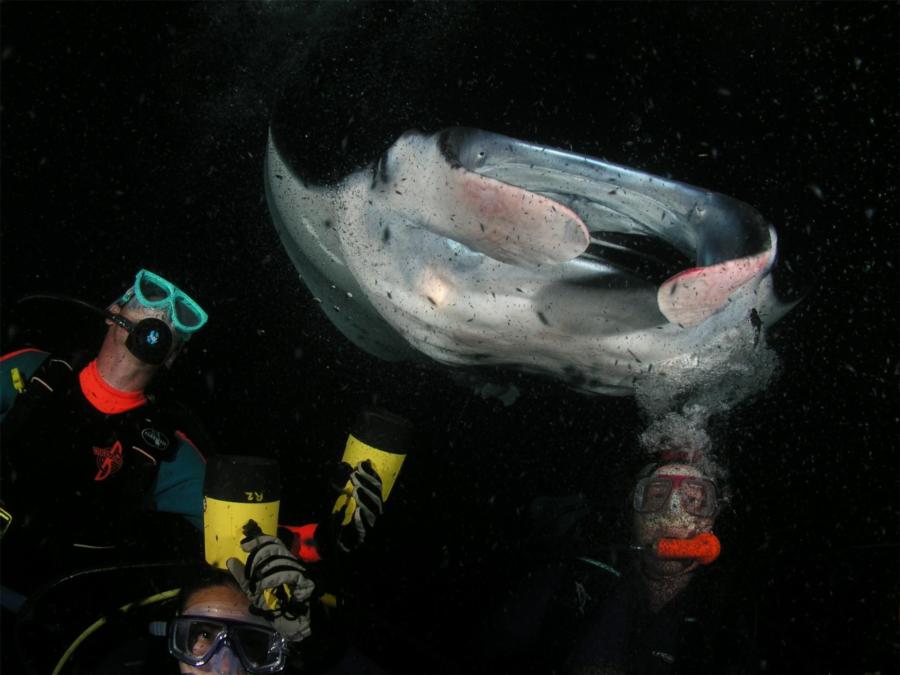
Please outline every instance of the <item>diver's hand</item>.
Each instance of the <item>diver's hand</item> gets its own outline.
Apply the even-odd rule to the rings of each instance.
[[[355,469],[346,463],[341,463],[343,479],[335,486],[341,488],[350,480],[351,496],[356,503],[356,507],[348,525],[337,527],[336,544],[345,553],[359,548],[365,540],[367,535],[372,529],[378,517],[383,513],[382,480],[370,461],[366,460]],[[343,522],[345,509],[338,512],[338,524]]]
[[[301,641],[311,634],[309,600],[316,586],[305,574],[306,570],[277,537],[262,535],[242,541],[241,548],[249,554],[246,565],[235,558],[228,559],[227,568],[247,595],[257,612],[272,621],[274,628],[289,641]]]

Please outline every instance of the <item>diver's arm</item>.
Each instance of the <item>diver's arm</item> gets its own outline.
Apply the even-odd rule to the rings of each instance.
[[[69,361],[52,357],[49,353],[33,349],[24,349],[4,356],[0,364],[0,377],[2,377],[2,400],[0,404],[0,419],[2,426],[4,443],[8,444],[18,435],[25,432],[38,410],[42,409],[53,400],[61,400],[75,382],[75,372]]]
[[[203,485],[206,461],[202,454],[184,433],[177,431],[175,435],[177,442],[173,460],[160,462],[156,479],[153,488],[153,502],[156,511],[181,515],[199,529],[203,528]]]
[[[32,377],[49,356],[49,353],[35,349],[29,348],[9,353],[0,358],[0,423],[4,420],[7,414],[11,410],[18,399],[19,395],[25,391]]]

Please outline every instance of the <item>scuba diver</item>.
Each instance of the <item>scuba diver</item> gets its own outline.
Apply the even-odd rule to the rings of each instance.
[[[61,356],[28,347],[0,358],[0,430],[3,446],[0,502],[2,521],[2,596],[4,612],[4,666],[9,662],[13,614],[24,606],[35,616],[29,598],[39,585],[74,569],[111,569],[165,555],[166,559],[195,560],[202,558],[199,529],[204,527],[206,461],[160,397],[147,390],[161,368],[172,364],[187,340],[207,323],[208,317],[200,305],[166,279],[141,269],[130,288],[104,311],[66,296],[36,296],[85,306],[105,317],[108,328],[98,354]],[[276,526],[279,539],[257,539],[241,547],[260,563],[265,557],[254,550],[282,547],[278,559],[301,559],[307,564],[338,560],[360,547],[382,511],[382,481],[378,470],[385,472],[388,492],[399,468],[395,454],[378,450],[352,437],[334,485],[342,493],[331,517],[303,526]],[[362,416],[372,428],[358,435],[377,446],[386,421],[398,419],[383,411],[368,411]],[[300,641],[309,635],[309,610],[297,617],[305,622],[303,631],[296,624],[289,639]],[[255,583],[241,579],[251,600],[258,601]],[[374,462],[350,452],[352,446],[373,453]],[[237,577],[241,561],[227,561]],[[26,640],[39,633],[32,626]],[[284,617],[272,615],[277,624]]]
[[[291,672],[297,660],[296,644],[310,635],[308,620],[301,617],[273,619],[271,612],[260,610],[253,598],[229,572],[209,565],[193,562],[165,568],[164,575],[179,582],[180,587],[146,598],[144,603],[132,603],[131,612],[117,617],[105,626],[107,631],[100,643],[94,645],[94,658],[87,661],[59,662],[52,673],[64,672],[63,665],[75,672],[90,672],[96,675],[121,675],[125,673],[214,673],[220,675],[236,675]],[[291,589],[296,604],[306,603],[315,587],[305,578],[301,564],[281,546],[277,555],[264,556],[266,565],[247,566],[247,578],[257,587],[285,584]],[[253,542],[248,549],[259,548],[259,542]],[[39,672],[50,671],[49,665]]]
[[[105,310],[91,309],[105,316],[108,328],[98,353],[61,356],[29,347],[6,355],[0,361],[0,433],[3,445],[1,498],[8,530],[3,536],[3,584],[25,588],[39,576],[73,568],[73,556],[101,555],[139,543],[146,537],[134,520],[149,512],[181,515],[196,527],[202,526],[202,487],[205,458],[178,425],[175,410],[146,390],[163,366],[170,367],[188,340],[208,322],[207,313],[189,296],[165,278],[143,269],[137,273],[133,285]],[[30,545],[43,552],[38,561],[28,557]],[[44,296],[91,306],[85,303],[58,296]]]
[[[176,659],[181,673],[214,673],[218,675],[250,675],[286,672],[381,673],[377,666],[358,657],[352,660],[328,658],[329,646],[317,625],[315,636],[312,624],[313,608],[317,608],[316,586],[301,563],[278,537],[259,534],[242,540],[241,547],[248,555],[245,564],[235,557],[228,560],[228,572],[208,565],[197,568],[178,592],[177,615],[167,622],[153,622],[150,627],[151,634],[165,636],[167,652]],[[162,672],[158,651],[143,654],[142,672]],[[111,672],[120,672],[121,661],[113,660]],[[136,655],[132,649],[128,657],[133,663]],[[280,595],[276,602],[272,602],[272,592]]]
[[[219,675],[236,675],[281,672],[285,666],[287,640],[267,619],[252,612],[251,600],[231,575],[216,568],[209,568],[206,576],[184,586],[179,596],[178,613],[166,626],[166,641],[169,654],[177,660],[180,673],[215,673]]]
[[[196,533],[202,522],[202,489],[205,459],[183,429],[188,421],[192,437],[200,425],[177,403],[153,395],[149,388],[164,366],[171,366],[187,341],[207,323],[208,316],[196,301],[163,277],[142,269],[136,274],[133,285],[104,310],[76,299],[55,295],[31,296],[88,309],[106,320],[107,330],[98,351],[52,354],[36,348],[21,349],[0,358],[0,521],[3,525],[0,547],[0,599],[3,609],[3,665],[10,668],[14,650],[9,648],[19,611],[38,587],[72,570],[128,561],[154,554],[190,556],[199,549]],[[63,321],[62,330],[72,328]]]
[[[692,446],[670,438],[655,447],[646,445],[635,460],[622,459],[622,482],[612,476],[616,460],[604,461],[597,466],[609,486],[591,496],[539,497],[530,504],[530,533],[509,564],[522,567],[520,580],[485,618],[479,644],[479,660],[493,672],[538,673],[551,672],[624,674],[756,672],[757,666],[744,612],[752,603],[739,601],[726,570],[714,564],[722,548],[714,530],[730,494],[725,475],[703,445]]]
[[[0,358],[0,433],[3,445],[0,523],[5,526],[4,569],[16,568],[10,557],[24,539],[33,539],[65,551],[109,551],[123,542],[141,543],[129,523],[136,514],[151,511],[181,515],[197,528],[202,527],[205,458],[184,432],[179,430],[160,398],[146,391],[162,366],[170,367],[187,341],[207,323],[208,316],[196,301],[163,277],[143,269],[136,274],[134,285],[104,311],[74,300],[104,315],[109,326],[98,354],[62,357],[28,347]],[[373,508],[356,512],[350,527],[328,529],[312,523],[283,533],[303,560],[318,561],[332,549],[347,551],[360,545],[381,506],[368,500]],[[343,466],[343,481],[352,481],[356,489],[375,480],[364,467]],[[61,475],[65,480],[53,482],[53,495],[46,495],[46,479]]]
[[[721,548],[712,530],[728,494],[723,472],[705,453],[690,449],[665,449],[639,471],[631,491],[631,550],[634,554],[630,567],[605,597],[587,615],[581,635],[569,657],[566,670],[573,673],[721,673],[753,671],[759,665],[754,663],[748,632],[741,617],[732,614],[736,600],[709,566],[718,556]]]
[[[221,675],[263,674],[281,672],[290,662],[299,660],[299,652],[288,648],[310,637],[309,601],[315,587],[305,574],[305,570],[277,538],[262,536],[245,542],[244,547],[250,554],[246,566],[235,559],[229,561],[230,574],[215,567],[202,568],[197,576],[182,586],[178,598],[178,615],[163,626],[151,626],[151,631],[165,636],[168,653],[177,659],[181,673],[214,673]],[[282,587],[290,588],[292,612],[274,612],[268,608],[263,591]]]

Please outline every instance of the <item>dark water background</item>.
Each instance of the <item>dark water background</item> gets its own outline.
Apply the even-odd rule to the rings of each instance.
[[[285,472],[284,521],[318,517],[329,500],[325,477],[359,406],[376,399],[413,419],[421,432],[419,452],[408,463],[356,583],[375,614],[367,628],[370,643],[390,623],[396,652],[382,657],[400,670],[415,671],[426,654],[465,664],[478,654],[477,621],[529,565],[526,510],[534,496],[584,493],[596,504],[595,536],[614,541],[627,454],[644,423],[631,400],[582,396],[549,381],[519,378],[523,395],[513,407],[475,397],[440,372],[382,363],[359,351],[329,324],[298,279],[269,221],[261,183],[268,119],[282,78],[313,36],[341,39],[348,4],[37,3],[5,2],[0,6],[2,133],[0,238],[3,350],[53,329],[75,342],[97,340],[104,327],[58,312],[15,312],[14,301],[27,292],[57,291],[105,304],[130,284],[136,269],[144,266],[178,282],[206,307],[212,320],[177,363],[169,381],[202,417],[219,451],[277,456]],[[726,564],[747,580],[742,595],[721,601],[755,604],[760,651],[770,672],[890,672],[900,653],[898,626],[898,362],[897,299],[898,6],[890,3],[826,4],[578,5],[532,49],[566,50],[572,30],[596,45],[589,58],[604,66],[582,84],[603,114],[591,147],[572,148],[736,196],[761,210],[779,228],[789,287],[809,289],[804,300],[769,335],[784,364],[779,378],[766,394],[718,423],[717,447],[732,471],[736,500],[722,527]],[[577,84],[584,73],[564,71],[553,76]],[[412,73],[427,97],[428,73]]]

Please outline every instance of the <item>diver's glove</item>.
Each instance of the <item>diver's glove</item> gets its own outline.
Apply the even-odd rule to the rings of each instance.
[[[339,498],[347,498],[341,508],[337,510],[315,527],[314,539],[316,552],[321,559],[330,560],[341,553],[351,553],[360,547],[383,511],[382,480],[368,459],[355,468],[345,462],[341,462],[332,480],[332,487],[341,494]],[[347,509],[352,502],[356,505],[349,520],[345,525]],[[302,528],[292,528],[293,532],[302,537]],[[300,551],[304,550],[301,543]]]
[[[253,613],[266,617],[272,622],[275,629],[289,641],[299,642],[311,634],[309,600],[316,586],[305,574],[306,570],[277,537],[262,535],[241,541],[241,548],[249,554],[245,565],[235,558],[228,559],[226,567],[250,599]]]
[[[349,480],[350,496],[357,505],[348,524],[343,525],[347,504],[334,514],[332,523],[334,542],[339,549],[345,553],[353,551],[360,547],[373,527],[378,517],[383,513],[382,480],[370,461],[366,459],[354,469],[346,462],[342,462],[333,487],[343,492]]]

